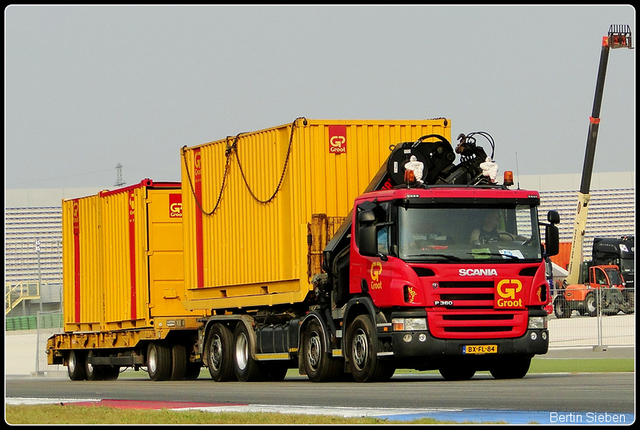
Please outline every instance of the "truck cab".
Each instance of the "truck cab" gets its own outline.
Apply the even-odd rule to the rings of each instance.
[[[546,353],[548,348],[545,305],[549,302],[549,287],[545,273],[544,255],[537,212],[540,197],[534,192],[494,187],[427,186],[420,188],[399,188],[368,193],[357,199],[354,207],[355,221],[352,226],[349,277],[349,293],[334,297],[337,307],[348,297],[370,298],[373,308],[377,310],[378,337],[383,345],[380,357],[393,358],[396,365],[421,369],[439,369],[447,379],[468,379],[478,370],[489,370],[497,377],[521,377],[527,373],[532,355]],[[481,229],[487,216],[497,217],[496,234],[493,238],[473,239],[474,230]],[[557,243],[557,229],[550,223],[546,238]],[[349,356],[352,340],[347,334],[344,348]]]

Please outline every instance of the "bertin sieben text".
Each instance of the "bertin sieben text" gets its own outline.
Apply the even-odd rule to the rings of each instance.
[[[579,423],[588,424],[616,424],[614,423],[622,424],[626,423],[626,416],[623,414],[616,414],[597,412],[582,412],[578,413],[572,412],[550,412],[549,423],[572,423],[581,424]]]

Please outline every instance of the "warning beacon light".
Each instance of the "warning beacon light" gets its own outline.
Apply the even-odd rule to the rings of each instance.
[[[514,184],[513,179],[513,172],[511,171],[506,171],[504,172],[503,185],[506,186],[511,186]]]

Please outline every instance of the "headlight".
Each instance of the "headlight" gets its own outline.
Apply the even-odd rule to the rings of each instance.
[[[427,331],[427,324],[426,319],[422,318],[393,318],[392,321],[393,331]]]
[[[543,316],[538,316],[534,317],[529,317],[528,328],[529,329],[546,329],[547,327],[547,318]]]

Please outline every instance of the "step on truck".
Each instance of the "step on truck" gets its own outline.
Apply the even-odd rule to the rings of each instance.
[[[397,369],[438,370],[445,379],[469,379],[479,370],[488,370],[496,378],[524,378],[533,356],[548,352],[547,313],[544,308],[550,301],[544,258],[558,253],[558,213],[552,210],[541,222],[537,211],[541,199],[537,191],[511,189],[513,178],[506,172],[503,184],[496,183],[497,166],[493,161],[494,140],[485,132],[461,134],[455,150],[451,143],[451,120],[380,121],[309,120],[300,117],[290,124],[238,135],[181,150],[185,308],[193,312],[205,312],[194,348],[215,381],[281,380],[292,367],[316,382],[336,380],[378,381],[390,378]],[[481,137],[493,147],[489,156],[475,139]]]

